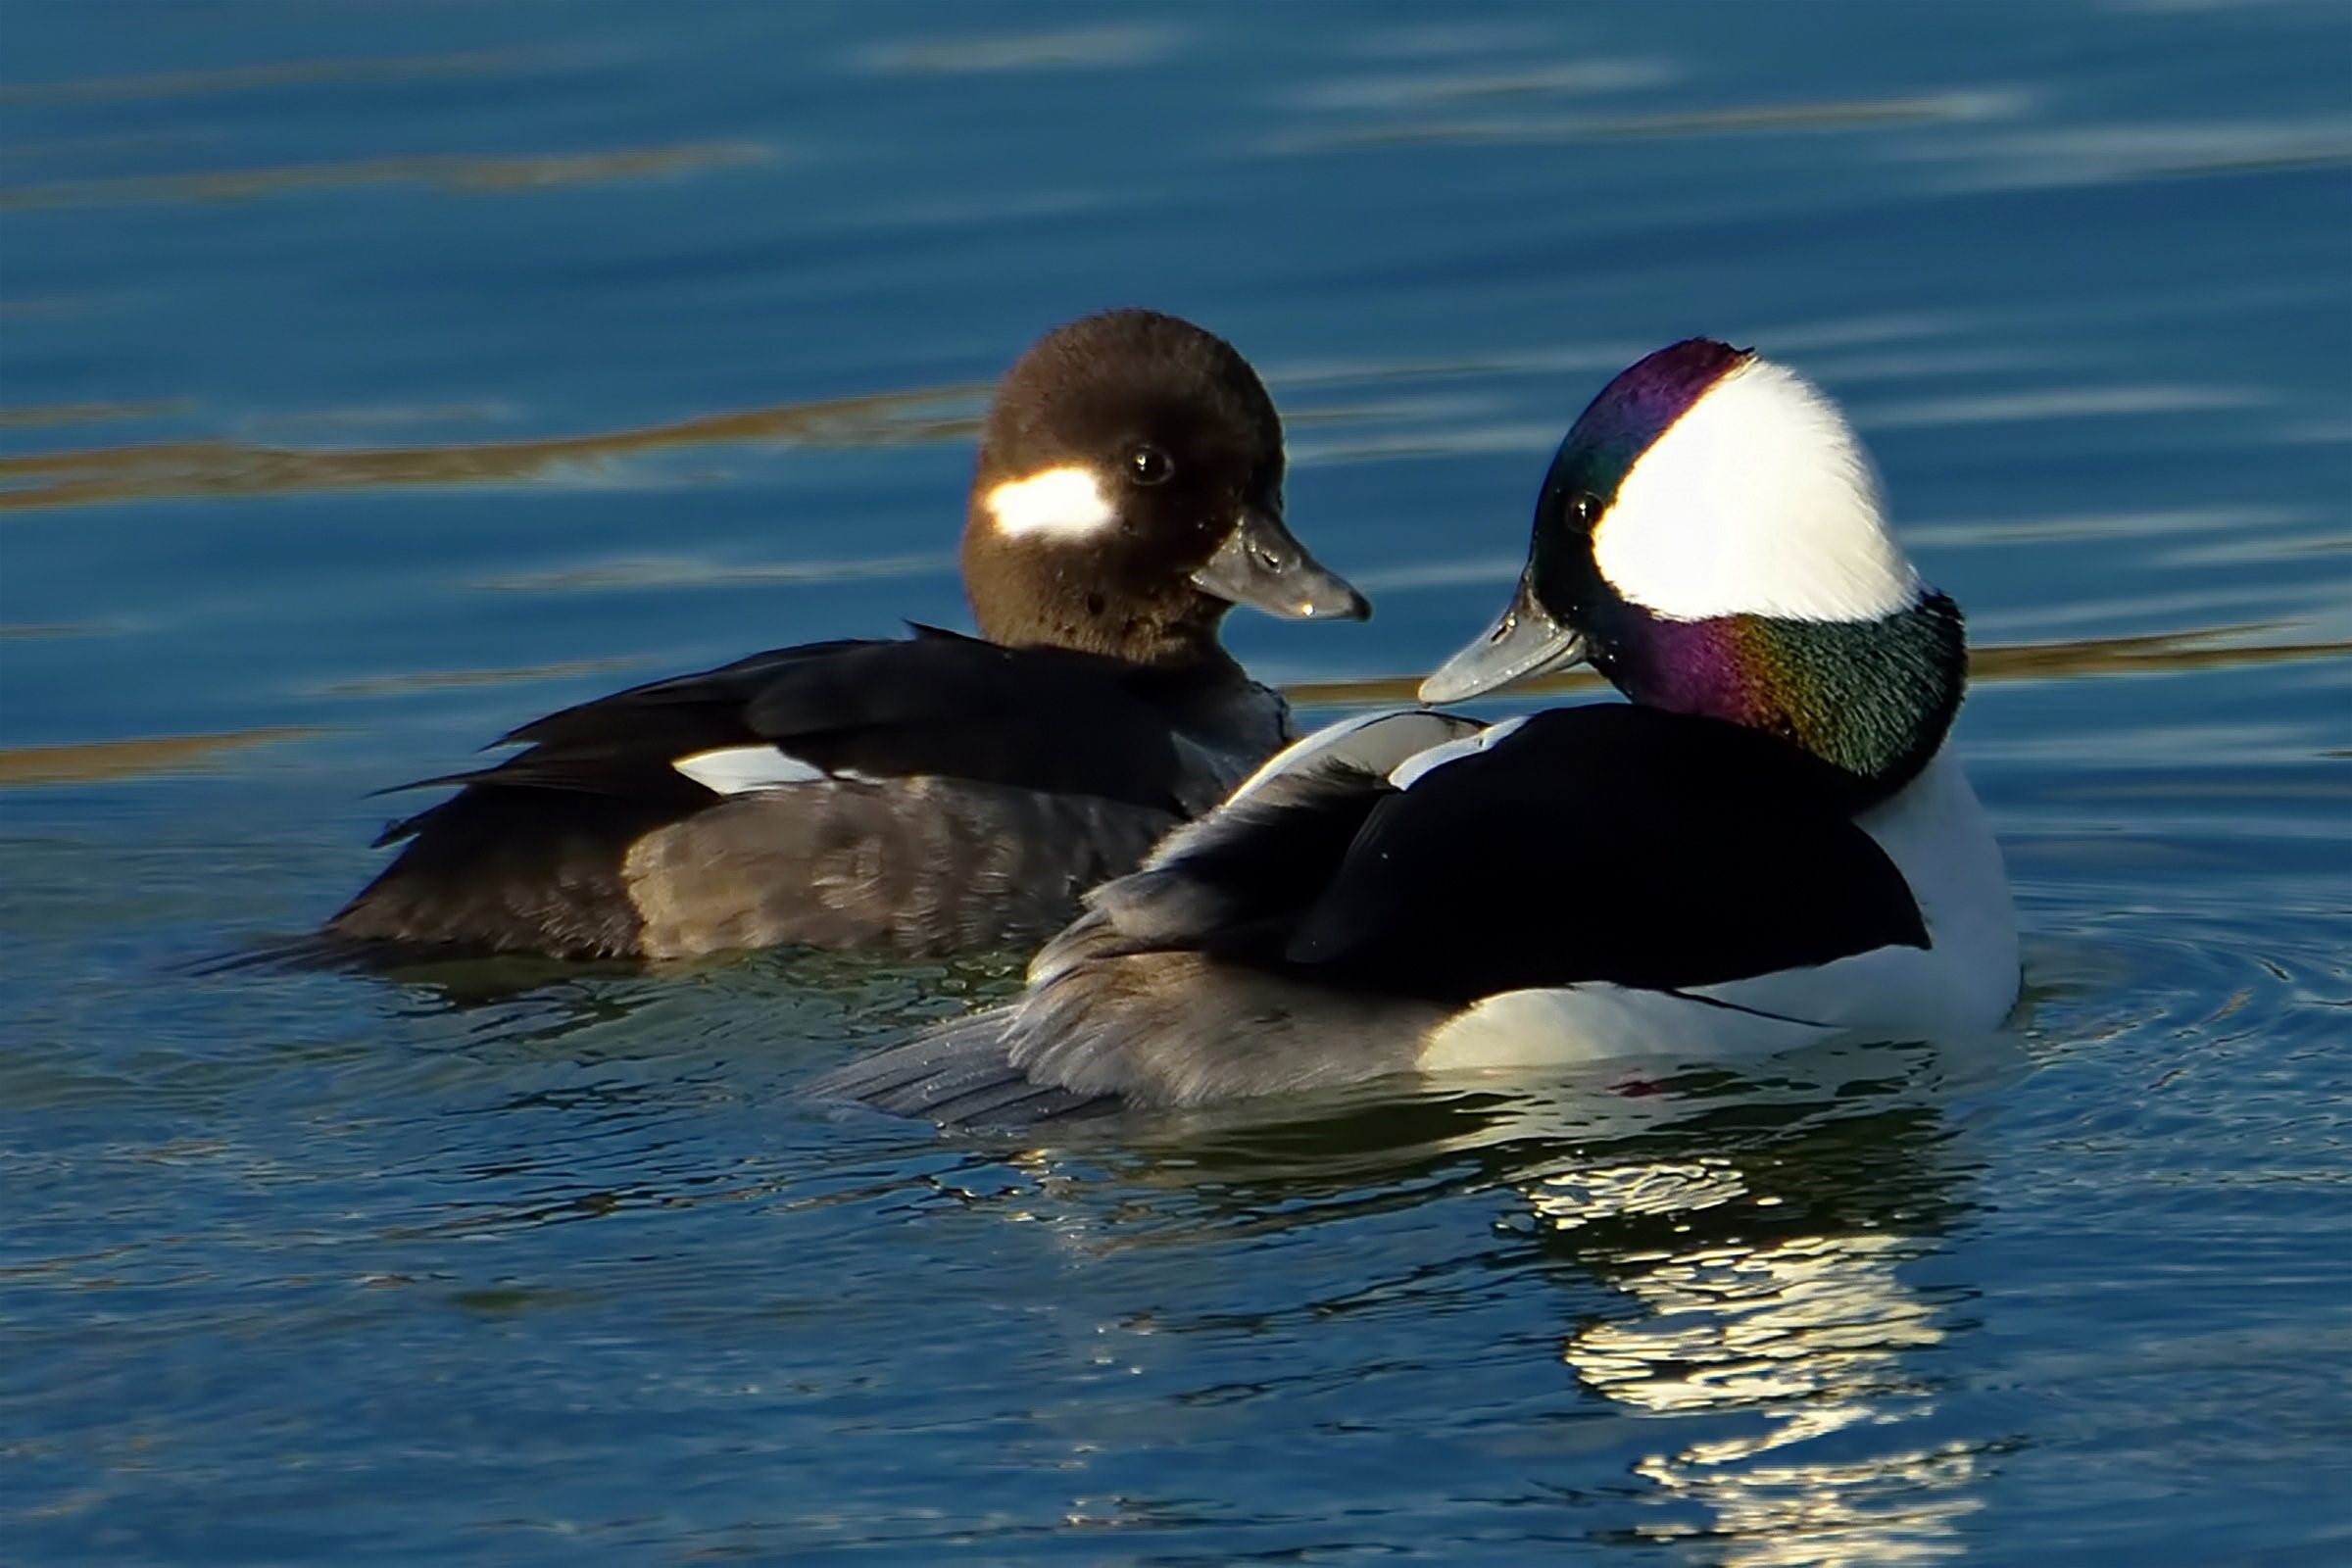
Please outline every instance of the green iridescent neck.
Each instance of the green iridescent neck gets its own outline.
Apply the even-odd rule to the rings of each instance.
[[[1942,594],[1930,594],[1910,608],[1872,621],[1831,622],[1740,615],[1676,622],[1618,599],[1593,644],[1593,664],[1632,699],[1660,708],[1717,717],[1781,736],[1851,775],[1864,803],[1887,798],[1912,780],[1939,749],[1964,695],[1966,672],[1965,623],[1957,607]]]

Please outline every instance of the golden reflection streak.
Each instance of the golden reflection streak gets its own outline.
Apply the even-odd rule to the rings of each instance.
[[[113,503],[141,499],[254,495],[412,485],[474,483],[533,477],[559,466],[731,442],[841,447],[919,443],[963,438],[977,431],[978,418],[967,409],[986,393],[986,386],[957,386],[842,398],[707,416],[618,432],[448,446],[308,450],[225,441],[181,441],[0,458],[0,512]]]
[[[1599,139],[1875,129],[1909,124],[1956,123],[2010,118],[2020,100],[2017,94],[1996,90],[1959,90],[1912,96],[1727,106],[1721,108],[1640,115],[1519,116],[1405,123],[1376,123],[1306,132],[1276,139],[1272,151],[1293,154],[1415,145],[1466,145]]]
[[[2335,659],[2352,655],[2352,640],[2230,645],[2219,640],[2270,630],[2276,623],[2264,622],[2175,632],[1979,647],[1971,651],[1971,680],[1993,683],[2099,675],[2228,668]],[[1284,687],[1288,700],[1300,707],[1343,707],[1415,702],[1420,676],[1401,675],[1293,682]],[[1599,690],[1606,684],[1591,670],[1577,669],[1514,684],[1509,695],[1530,697]]]
[[[446,79],[541,68],[560,62],[561,57],[546,50],[486,50],[381,58],[332,58],[211,69],[0,84],[0,107],[61,102],[152,99],[248,91],[270,87],[424,79]]]
[[[372,698],[431,691],[466,689],[555,680],[626,668],[642,662],[634,657],[609,657],[525,665],[398,673],[334,681],[310,688],[319,696],[333,698]]]
[[[1999,681],[2177,669],[2204,669],[2342,657],[2352,653],[2352,642],[2205,647],[2207,639],[2261,630],[2257,625],[2199,632],[1994,647],[1976,651],[1976,678]],[[220,753],[315,735],[316,726],[282,726],[218,734],[139,738],[107,742],[0,749],[0,788],[71,783],[180,771],[211,762]],[[527,666],[416,672],[354,679],[317,688],[323,696],[365,698],[448,688],[522,684],[627,666],[634,660],[611,659]],[[1306,709],[1412,702],[1416,676],[1366,680],[1291,683],[1284,689],[1290,702]],[[1601,683],[1587,671],[1528,682],[1531,694],[1595,690]],[[111,626],[0,626],[0,636],[102,634]]]
[[[0,749],[0,788],[97,782],[127,777],[193,770],[228,752],[310,736],[319,731],[308,726],[281,726],[221,733],[151,737],[101,742]]]
[[[52,427],[76,424],[111,422],[155,417],[186,411],[186,403],[174,401],[122,402],[98,402],[0,407],[0,429]]]
[[[407,157],[187,174],[82,179],[0,188],[0,210],[151,202],[207,202],[250,200],[291,192],[395,183],[421,183],[457,193],[483,194],[636,178],[761,162],[773,157],[772,149],[758,143],[739,142],[633,149],[594,153],[506,157]]]

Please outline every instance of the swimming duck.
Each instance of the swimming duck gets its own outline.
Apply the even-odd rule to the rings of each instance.
[[[1946,736],[1965,689],[1966,650],[1960,610],[1922,580],[1887,529],[1879,483],[1853,430],[1829,399],[1791,371],[1716,341],[1689,340],[1654,353],[1612,379],[1573,424],[1545,475],[1518,591],[1494,626],[1425,681],[1424,703],[1455,702],[1582,660],[1629,698],[1488,723],[1444,711],[1390,712],[1333,725],[1277,756],[1217,811],[1172,835],[1140,869],[1090,894],[1088,912],[1040,951],[1018,998],[851,1064],[815,1091],[947,1121],[1012,1122],[1111,1104],[1192,1107],[1419,1069],[1553,1069],[1615,1058],[1710,1059],[1847,1039],[1944,1039],[1993,1031],[2019,995],[2019,951],[2001,854]]]
[[[332,938],[564,956],[666,957],[783,944],[925,955],[1037,942],[1076,914],[1082,890],[1134,867],[1165,830],[1207,809],[1295,733],[1281,696],[1250,679],[1219,644],[1220,622],[1235,603],[1288,617],[1364,619],[1367,601],[1312,558],[1283,523],[1284,446],[1275,406],[1246,360],[1221,338],[1165,314],[1121,309],[1051,331],[1006,372],[985,416],[961,541],[961,567],[978,638],[917,625],[909,638],[811,643],[632,688],[528,722],[497,743],[523,748],[496,765],[424,781],[459,793],[388,828],[378,844],[404,844],[398,858],[325,926]]]

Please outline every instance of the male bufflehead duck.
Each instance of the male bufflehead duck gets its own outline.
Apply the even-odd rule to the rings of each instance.
[[[1076,914],[1081,891],[1133,868],[1167,828],[1206,810],[1294,734],[1283,699],[1250,679],[1219,645],[1219,623],[1237,602],[1288,617],[1365,618],[1366,600],[1315,561],[1283,524],[1284,445],[1276,409],[1250,365],[1221,338],[1166,315],[1127,309],[1084,318],[1046,335],[1003,378],[984,421],[961,545],[962,576],[981,638],[916,626],[910,639],[826,642],[761,653],[717,668],[636,687],[534,720],[501,739],[525,749],[494,766],[427,781],[461,786],[458,795],[390,827],[379,843],[408,842],[396,860],[326,925],[331,937],[577,956],[673,956],[778,944],[933,954],[1037,941]]]
[[[1140,870],[1091,893],[1088,912],[1039,953],[1022,996],[840,1070],[816,1092],[947,1121],[1013,1122],[1108,1103],[1192,1106],[1416,1069],[1556,1066],[1629,1056],[1679,1060],[1780,1051],[1838,1039],[1945,1039],[1994,1030],[2014,1004],[2021,981],[2013,914],[1999,849],[1945,739],[1966,682],[1962,615],[1923,582],[1886,530],[1877,479],[1851,428],[1827,398],[1789,371],[1714,341],[1692,340],[1657,352],[1617,376],[1582,414],[1556,454],[1537,504],[1531,552],[1515,597],[1494,626],[1426,680],[1423,702],[1456,701],[1583,659],[1632,701],[1554,710],[1495,724],[1430,710],[1372,715],[1310,735],[1269,762],[1216,812],[1171,836]]]

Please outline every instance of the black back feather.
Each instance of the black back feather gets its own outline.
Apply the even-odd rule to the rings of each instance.
[[[400,785],[560,790],[618,797],[682,812],[715,797],[672,767],[675,760],[713,750],[769,743],[825,771],[851,770],[868,777],[943,776],[1104,799],[1169,810],[1182,809],[1183,762],[1170,727],[1171,710],[1194,686],[1230,679],[1229,668],[1167,673],[1067,650],[1007,648],[919,625],[913,639],[834,641],[761,653],[717,668],[641,685],[551,713],[507,733],[498,743],[525,749],[491,766]],[[412,836],[436,820],[437,807],[393,825],[380,843]]]
[[[1121,952],[1181,949],[1342,988],[1459,1004],[1502,991],[1598,981],[1655,990],[1701,986],[1822,962],[1890,945],[1929,946],[1922,915],[1898,869],[1852,818],[1850,779],[1784,742],[1727,723],[1627,705],[1598,705],[1542,712],[1488,750],[1433,769],[1401,791],[1381,777],[1332,775],[1272,808],[1248,802],[1192,831],[1201,844],[1099,891],[1093,903],[1128,940]]]

